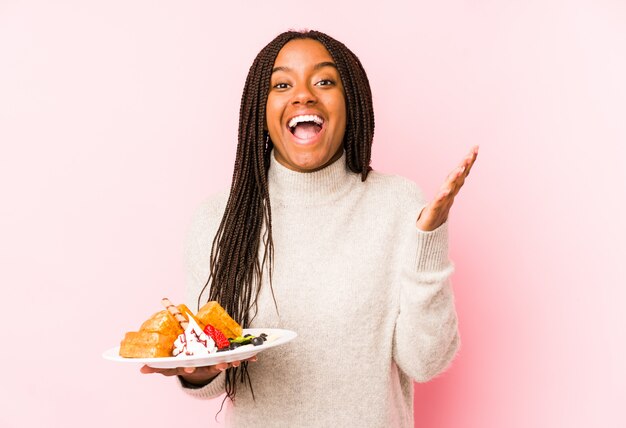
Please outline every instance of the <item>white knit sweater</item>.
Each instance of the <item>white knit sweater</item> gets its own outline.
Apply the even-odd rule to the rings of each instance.
[[[269,184],[275,257],[273,285],[279,313],[277,314],[269,287],[264,286],[259,297],[259,312],[251,327],[282,328],[297,331],[298,337],[288,344],[259,353],[257,362],[248,364],[256,400],[252,398],[248,388],[240,383],[234,404],[227,414],[228,427],[413,427],[413,381],[424,382],[441,372],[449,365],[460,345],[453,294],[449,279],[454,269],[448,258],[447,223],[432,232],[419,231],[414,224],[425,202],[417,186],[404,178],[371,172],[365,182],[346,168],[345,153],[337,162],[315,173],[299,173],[285,168],[271,156]],[[227,193],[222,193],[203,204],[192,224],[186,252],[188,275],[187,304],[195,309],[198,295],[208,276],[211,244],[225,208]],[[186,392],[199,398],[216,398],[224,392],[224,377],[222,373],[211,384],[199,389],[184,388]],[[201,426],[210,426],[214,417],[210,415]]]

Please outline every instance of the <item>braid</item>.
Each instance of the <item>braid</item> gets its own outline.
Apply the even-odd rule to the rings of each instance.
[[[370,163],[371,159],[371,149],[374,131],[374,117],[371,90],[367,76],[357,56],[341,43],[322,33],[316,32],[317,37],[313,37],[323,44],[335,61],[341,77],[345,92],[347,111],[347,122],[344,140],[344,146],[348,168],[355,173],[360,173],[363,181],[367,178],[367,174],[371,171]]]
[[[209,289],[208,300],[217,300],[233,318],[246,329],[257,314],[257,302],[265,267],[269,274],[269,284],[273,298],[272,277],[274,250],[272,236],[271,208],[267,177],[273,145],[265,128],[266,106],[272,70],[275,60],[283,46],[291,40],[308,38],[316,40],[323,44],[335,62],[345,90],[347,122],[343,143],[348,169],[359,174],[364,182],[370,170],[371,152],[374,130],[374,117],[371,92],[366,74],[359,60],[346,46],[325,34],[317,31],[299,32],[289,31],[279,35],[260,51],[249,70],[242,94],[239,116],[238,142],[230,192],[225,210],[211,248],[210,275],[198,298],[198,309],[205,291]],[[231,368],[226,371],[226,396],[234,400],[238,380],[242,383],[247,382],[252,389],[246,361],[238,368]]]

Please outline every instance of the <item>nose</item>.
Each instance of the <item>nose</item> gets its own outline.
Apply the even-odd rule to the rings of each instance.
[[[314,93],[311,89],[307,84],[303,84],[295,87],[295,89],[292,100],[292,104],[296,105],[300,104],[301,105],[312,105],[317,102],[317,98]]]

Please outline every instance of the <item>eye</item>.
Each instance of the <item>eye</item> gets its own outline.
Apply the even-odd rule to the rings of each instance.
[[[316,83],[316,86],[331,86],[335,84],[335,81],[334,81],[330,79],[323,79]]]
[[[288,83],[280,82],[273,85],[274,90],[275,89],[280,89],[278,90],[286,89],[290,86],[289,85]]]

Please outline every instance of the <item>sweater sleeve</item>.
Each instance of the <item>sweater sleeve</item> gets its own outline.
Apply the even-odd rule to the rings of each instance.
[[[199,399],[213,399],[225,393],[225,373],[223,372],[218,375],[208,384],[202,387],[192,387],[181,378],[177,377],[179,385],[185,393]]]
[[[203,289],[209,275],[209,265],[211,244],[224,210],[225,193],[221,193],[203,202],[195,213],[188,229],[185,241],[184,255],[186,275],[185,304],[195,312],[198,302],[198,297]],[[220,372],[208,385],[201,387],[193,387],[179,378],[177,382],[185,393],[200,399],[211,399],[219,396],[225,392],[225,374]],[[203,295],[206,299],[208,289]]]
[[[460,344],[454,300],[450,279],[454,268],[448,257],[448,222],[434,230],[426,232],[418,229],[413,225],[410,231],[413,245],[400,278],[400,288],[399,311],[395,327],[393,352],[394,360],[403,371],[417,382],[427,382],[448,367],[456,353]]]

